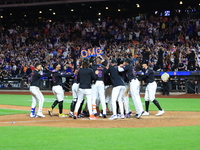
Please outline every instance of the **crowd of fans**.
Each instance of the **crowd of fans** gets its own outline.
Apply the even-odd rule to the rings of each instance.
[[[200,70],[199,63],[200,65],[200,21],[188,18],[180,19],[176,17],[172,18],[151,17],[145,20],[143,16],[140,16],[140,20],[131,19],[117,20],[107,19],[100,21],[96,21],[74,22],[70,21],[62,22],[57,22],[43,21],[41,25],[36,27],[23,27],[13,24],[9,29],[1,28],[0,43],[0,80],[6,77],[8,78],[12,78],[28,76],[33,71],[35,62],[42,62],[45,73],[53,69],[52,64],[55,62],[62,64],[62,70],[66,70],[66,72],[71,72],[74,70],[74,66],[79,65],[80,60],[82,59],[80,53],[82,49],[86,49],[100,47],[104,52],[103,57],[109,60],[120,57],[124,58],[128,57],[132,59],[134,64],[139,71],[140,69],[140,62],[148,59],[150,67],[157,71],[165,70],[169,71]]]

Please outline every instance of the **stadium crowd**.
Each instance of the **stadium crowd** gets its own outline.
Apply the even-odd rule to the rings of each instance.
[[[53,69],[53,63],[60,63],[63,71],[70,72],[74,71],[74,66],[79,65],[80,60],[82,59],[80,53],[82,49],[94,48],[99,46],[104,52],[104,57],[109,60],[113,58],[131,58],[134,65],[136,65],[137,70],[140,70],[140,62],[144,60],[148,60],[151,67],[156,71],[160,71],[165,70],[169,71],[200,70],[200,24],[199,20],[194,20],[187,18],[179,19],[178,17],[170,18],[151,17],[147,19],[140,15],[140,20],[130,19],[121,19],[116,20],[108,19],[94,22],[90,21],[80,22],[81,21],[74,22],[70,21],[62,22],[56,21],[58,22],[43,21],[39,26],[24,26],[24,27],[14,24],[8,29],[1,27],[0,44],[0,81],[5,77],[11,78],[14,77],[23,77],[29,75],[34,69],[34,64],[40,62],[43,64],[44,72],[47,72]]]

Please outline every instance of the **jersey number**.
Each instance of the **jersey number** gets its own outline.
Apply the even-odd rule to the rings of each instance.
[[[99,71],[98,76],[99,78],[102,77],[102,71]]]

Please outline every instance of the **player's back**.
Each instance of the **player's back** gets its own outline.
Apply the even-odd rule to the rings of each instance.
[[[78,73],[78,82],[80,83],[79,87],[84,89],[88,89],[92,87],[91,86],[92,80],[96,79],[94,77],[94,73],[92,69],[88,68],[81,68]]]
[[[100,64],[96,64],[92,66],[93,71],[98,70],[99,71],[98,75],[97,80],[102,81],[104,81],[104,76],[107,69],[102,65]]]
[[[109,74],[110,72],[110,76],[112,83],[113,87],[120,86],[125,86],[125,84],[122,76],[119,75],[118,68],[117,66],[111,66],[108,70]]]
[[[60,85],[62,85],[62,76],[60,72],[52,72],[52,76],[53,86]]]
[[[40,83],[40,81],[41,75],[37,72],[39,71],[33,70],[31,74],[30,83],[31,86],[35,86],[39,87]]]

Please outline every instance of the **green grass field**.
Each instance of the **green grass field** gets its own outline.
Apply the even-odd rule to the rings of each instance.
[[[84,150],[86,149],[91,150],[93,149],[98,150],[128,150],[126,149],[135,150],[199,150],[200,148],[199,140],[200,126],[176,127],[168,127],[146,128],[95,128],[90,129],[86,128],[69,128],[47,127],[36,127],[14,126],[10,127],[4,126],[6,127],[0,127],[0,150],[44,150],[50,149],[52,150],[56,149]],[[161,104],[165,111],[200,111],[199,105],[200,99],[186,99],[182,98],[178,99],[168,98],[158,98],[158,100]],[[12,105],[25,106],[30,106],[31,102],[31,96],[27,95],[5,95],[1,94],[0,97],[0,104]],[[0,115],[19,114],[24,113],[28,113],[30,112],[17,110],[7,109],[0,109]],[[50,107],[54,100],[54,96],[45,96],[45,102],[44,107]],[[69,105],[71,101],[71,97],[65,97],[64,109],[69,109]],[[157,110],[152,103],[150,106],[150,110]],[[132,102],[131,103],[131,109],[134,110]]]
[[[25,114],[30,112],[28,111],[17,110],[9,109],[1,109],[0,107],[0,117],[2,115],[6,115],[19,114]]]
[[[1,141],[0,148],[2,150],[69,150],[109,150],[145,150],[200,150],[199,139],[200,126],[184,127],[171,127],[149,128],[111,128],[103,129],[99,128],[95,129],[79,128],[61,128],[53,127],[55,128],[47,127],[25,127],[21,126],[17,127],[0,127],[1,132],[0,141]]]
[[[165,111],[200,111],[199,105],[200,99],[186,99],[182,98],[178,99],[172,98],[157,98],[157,100],[158,100]],[[31,96],[29,95],[7,95],[1,94],[0,97],[0,104],[12,105],[25,106],[30,106],[31,104]],[[55,99],[55,97],[53,96],[45,96],[45,100],[44,107],[50,107]],[[72,98],[71,96],[66,96],[64,102],[64,107],[65,109],[69,109]],[[150,106],[150,110],[157,110],[157,109],[152,103]],[[131,99],[130,102],[131,110],[134,110],[133,103]],[[142,98],[143,103],[144,103],[144,99]]]

